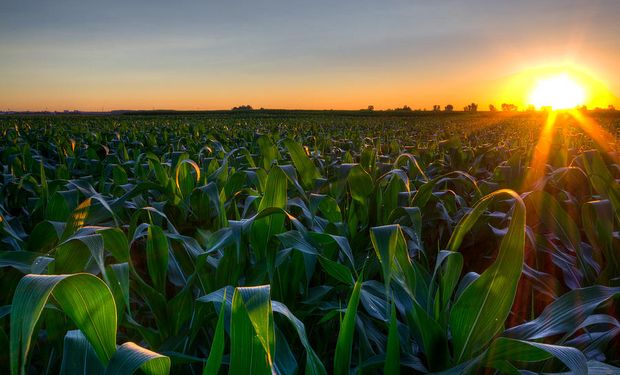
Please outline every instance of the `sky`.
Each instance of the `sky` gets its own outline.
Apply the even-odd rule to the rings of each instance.
[[[523,106],[528,89],[543,72],[570,71],[599,92],[586,105],[619,105],[620,72],[620,0],[428,1],[291,1],[224,1],[38,0],[0,0],[0,110],[200,109],[226,109],[246,103],[256,108],[357,109],[373,105],[378,109],[408,105],[414,108],[430,108],[435,104],[460,107],[475,101],[482,107],[509,101]]]

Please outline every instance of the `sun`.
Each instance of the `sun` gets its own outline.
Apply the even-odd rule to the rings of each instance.
[[[586,92],[584,88],[567,74],[563,73],[558,75],[539,80],[536,84],[529,97],[529,103],[537,107],[550,107],[555,110],[571,109],[584,104],[586,100]]]

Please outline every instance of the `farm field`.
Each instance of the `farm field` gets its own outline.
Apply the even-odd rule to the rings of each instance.
[[[620,293],[620,156],[617,152],[620,116],[617,112],[453,113],[242,111],[216,113],[138,114],[111,116],[0,116],[0,373],[127,374],[139,369],[146,374],[292,374],[557,373],[620,374],[620,331],[618,297]]]

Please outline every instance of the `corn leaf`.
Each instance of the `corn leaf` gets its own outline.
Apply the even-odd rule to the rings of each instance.
[[[283,142],[289,153],[292,161],[300,176],[303,184],[305,188],[311,189],[314,184],[314,180],[321,177],[320,173],[314,164],[306,154],[301,145],[290,139],[285,139]]]
[[[247,373],[258,374],[269,374],[274,372],[275,337],[269,285],[264,286],[235,288],[232,303],[231,342],[230,374],[243,374]]]
[[[11,311],[11,374],[25,373],[25,368],[33,331],[37,322],[51,294],[62,309],[85,335],[102,363],[107,364],[116,349],[116,309],[113,297],[106,284],[95,276],[88,274],[73,274],[69,275],[26,275],[20,281],[14,294]]]
[[[130,375],[134,373],[139,369],[144,373],[150,375],[165,375],[169,373],[170,369],[170,358],[141,347],[132,342],[127,342],[120,346],[113,355],[106,370],[106,375]]]
[[[345,314],[342,320],[334,354],[334,368],[333,373],[336,375],[344,375],[349,373],[350,366],[354,332],[355,332],[355,324],[360,296],[362,282],[360,277],[355,284],[352,293],[347,305]]]
[[[484,347],[502,328],[512,306],[514,300],[523,262],[525,239],[525,206],[521,198],[514,192],[510,190],[499,190],[484,197],[475,205],[470,213],[462,219],[457,226],[448,246],[452,251],[456,250],[465,234],[473,225],[482,214],[492,199],[502,195],[506,195],[515,200],[513,215],[507,232],[501,242],[497,257],[494,263],[466,288],[456,301],[450,313],[450,324],[457,363],[467,360]]]

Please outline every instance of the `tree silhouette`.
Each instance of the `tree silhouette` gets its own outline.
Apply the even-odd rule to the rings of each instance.
[[[444,110],[446,111],[444,112],[452,112],[454,108],[453,109],[453,105],[449,104],[447,105],[446,105]]]
[[[235,107],[234,107],[230,110],[235,111],[249,111],[253,110],[252,106],[248,105],[243,105]]]
[[[494,112],[498,111],[497,110],[497,108],[492,104],[490,105],[489,106],[489,111]]]
[[[476,112],[478,108],[478,104],[472,102],[472,103],[464,107],[464,111],[469,112]]]
[[[504,103],[501,105],[502,111],[507,112],[513,112],[517,111],[518,107],[516,105],[507,103]]]

